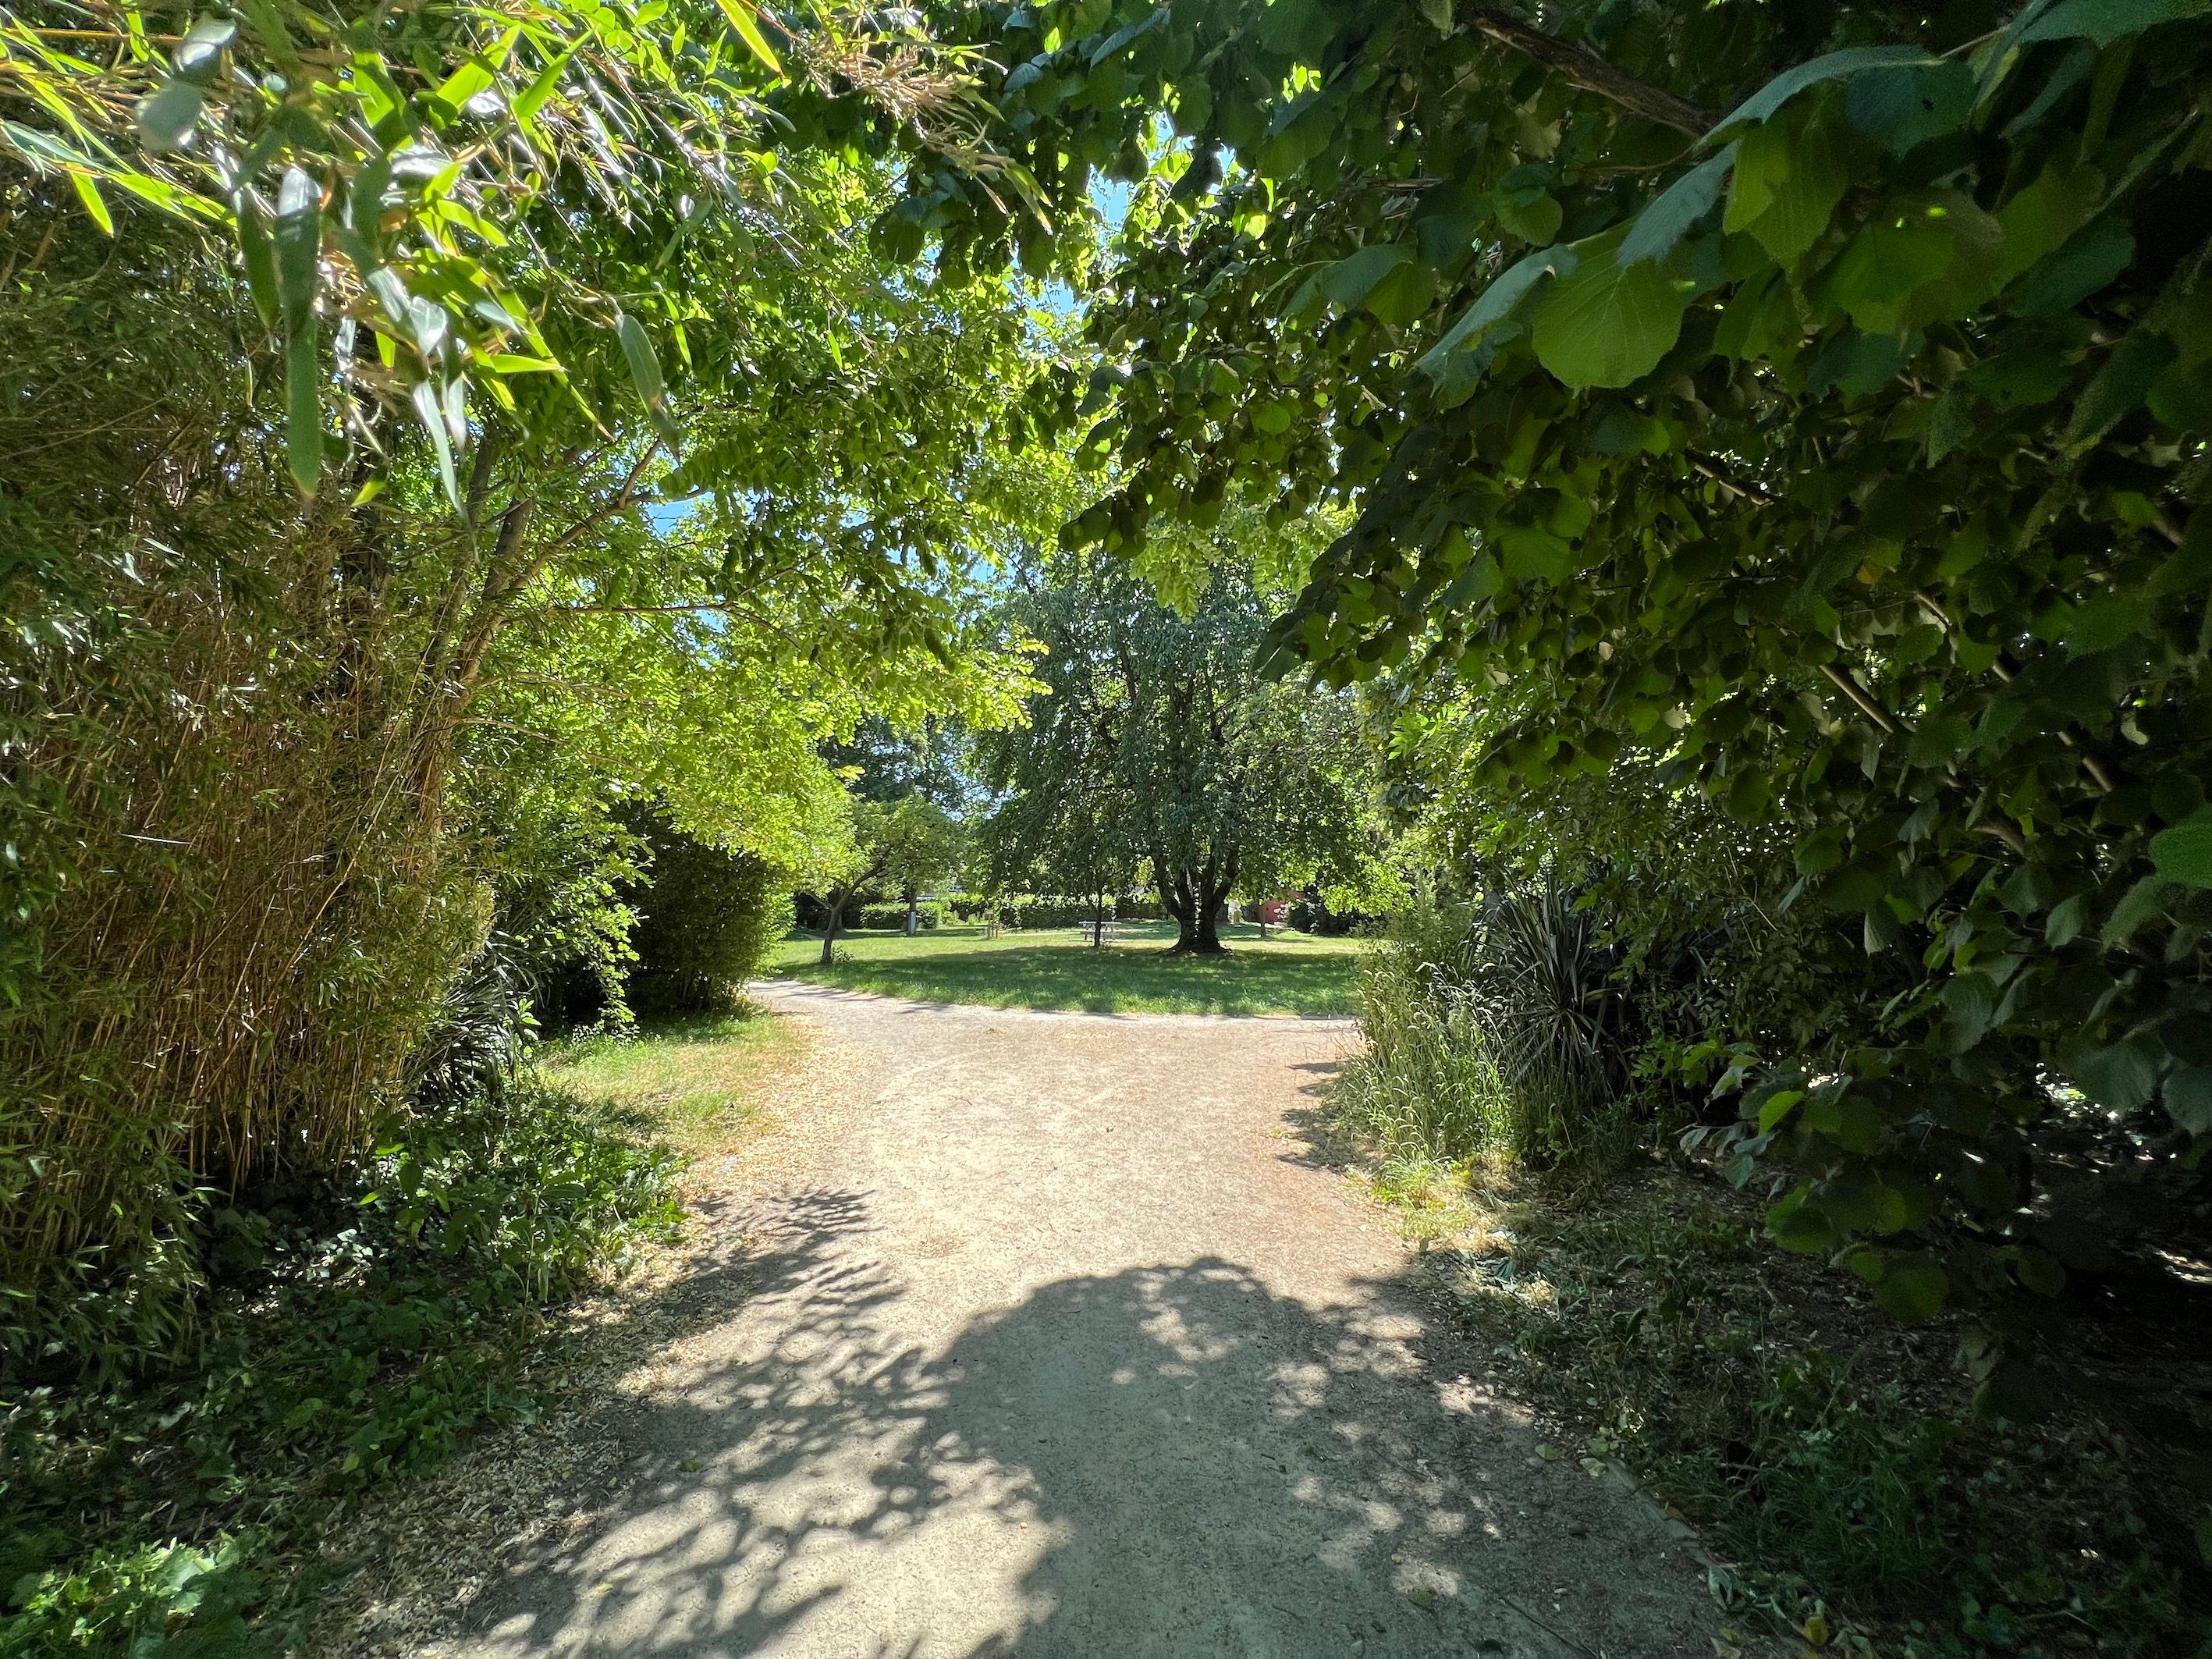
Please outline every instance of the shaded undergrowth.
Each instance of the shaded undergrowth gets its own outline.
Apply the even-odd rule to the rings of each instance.
[[[1838,1276],[1777,1251],[1760,1232],[1756,1206],[1698,1173],[1647,1168],[1620,1176],[1535,1179],[1402,1157],[1378,1164],[1370,1178],[1423,1246],[1427,1281],[1438,1301],[1498,1356],[1512,1383],[1545,1414],[1559,1457],[1620,1461],[1697,1528],[1717,1559],[1711,1584],[1724,1604],[1771,1614],[1835,1652],[1936,1656],[1986,1654],[2203,1655],[2212,1650],[2193,1519],[2203,1508],[2184,1446],[2162,1440],[2106,1391],[2029,1428],[1974,1417],[1952,1358],[1960,1332],[1946,1325],[1901,1328]],[[2172,1308],[2166,1318],[2181,1347],[2135,1357],[2166,1395],[2185,1401],[2167,1362],[2193,1369],[2201,1400],[2204,1357],[2186,1358],[2187,1310]]]
[[[103,1375],[71,1354],[51,1353],[6,1379],[0,1409],[5,1474],[0,1477],[0,1651],[22,1656],[277,1651],[295,1644],[319,1598],[313,1548],[371,1486],[437,1463],[483,1423],[530,1415],[534,1401],[519,1382],[524,1360],[548,1332],[550,1308],[588,1283],[621,1269],[640,1241],[672,1234],[681,1216],[670,1184],[678,1163],[642,1115],[521,1076],[495,1093],[418,1114],[343,1176],[242,1193],[205,1212],[207,1285],[190,1354],[161,1367]]]

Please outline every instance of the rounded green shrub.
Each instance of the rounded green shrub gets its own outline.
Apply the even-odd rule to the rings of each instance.
[[[655,819],[640,829],[652,854],[645,879],[626,896],[639,916],[630,941],[637,960],[627,976],[628,999],[636,1012],[646,1015],[714,1011],[726,1006],[793,922],[791,893],[783,872],[750,854],[719,849]]]

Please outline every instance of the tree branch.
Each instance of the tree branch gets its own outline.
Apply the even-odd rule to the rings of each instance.
[[[1531,58],[1580,89],[1606,99],[1642,118],[1699,137],[1715,125],[1718,117],[1692,102],[1638,80],[1610,64],[1584,43],[1564,40],[1518,15],[1492,8],[1479,8],[1469,14],[1468,21],[1482,33]]]

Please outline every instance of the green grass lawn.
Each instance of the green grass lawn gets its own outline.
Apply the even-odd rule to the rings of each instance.
[[[1127,925],[1118,938],[1095,950],[1075,927],[1006,933],[990,939],[981,925],[946,926],[910,939],[896,933],[841,933],[835,963],[821,967],[819,939],[793,938],[776,949],[764,971],[839,987],[921,1000],[1109,1012],[1339,1015],[1352,1012],[1354,972],[1363,942],[1350,939],[1322,939],[1275,927],[1263,942],[1256,926],[1237,924],[1222,930],[1231,953],[1218,957],[1170,956],[1176,932],[1172,923]]]

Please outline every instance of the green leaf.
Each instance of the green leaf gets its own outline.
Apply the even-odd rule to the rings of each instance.
[[[236,40],[237,24],[231,17],[211,15],[198,19],[189,27],[171,57],[177,75],[203,86],[212,81],[220,71],[222,53]]]
[[[1548,276],[1568,276],[1578,262],[1573,248],[1549,247],[1538,250],[1507,267],[1424,356],[1417,366],[1430,375],[1442,377],[1446,357],[1482,343],[1482,337],[1498,325],[1529,290]]]
[[[2053,908],[2045,926],[2045,942],[2054,949],[2062,948],[2081,934],[2087,925],[2091,915],[2091,896],[2081,892],[2062,901]]]
[[[316,489],[323,461],[323,428],[320,401],[321,369],[319,331],[311,317],[292,336],[287,344],[285,361],[287,453],[289,469],[302,491],[311,494]]]
[[[1376,244],[1364,246],[1316,274],[1302,289],[1290,308],[1294,315],[1303,312],[1316,299],[1332,301],[1347,311],[1359,305],[1383,278],[1413,257],[1411,248],[1401,244]]]
[[[617,316],[617,331],[634,384],[648,409],[659,408],[665,397],[665,384],[654,349],[644,327],[631,315],[624,312]]]
[[[418,382],[411,388],[410,398],[418,418],[431,440],[441,483],[449,503],[458,511],[460,506],[458,492],[451,439],[436,385],[427,380]]]
[[[276,289],[276,245],[269,238],[269,220],[251,190],[240,194],[236,216],[239,253],[246,259],[246,290],[253,295],[253,308],[261,314],[262,327],[274,329],[282,313]]]
[[[777,56],[769,45],[759,27],[757,9],[745,0],[716,0],[722,12],[732,28],[759,60],[773,73],[781,75],[782,67]]]
[[[1960,60],[1939,64],[1877,69],[1859,73],[1851,79],[1847,92],[1846,111],[1855,130],[1880,143],[1893,155],[1903,155],[1921,144],[1962,128],[1971,115],[1977,81],[1971,66]]]
[[[2159,1081],[2158,1068],[2149,1055],[2136,1043],[2123,1042],[2059,1055],[2060,1066],[2092,1100],[2114,1111],[2130,1111],[2148,1101]]]
[[[1929,1261],[1906,1261],[1890,1264],[1875,1286],[1875,1299],[1892,1315],[1905,1323],[1922,1323],[1939,1314],[1948,1297],[1949,1279],[1944,1269]]]
[[[1549,245],[1557,235],[1564,219],[1564,210],[1559,202],[1547,193],[1538,193],[1528,203],[1517,202],[1509,196],[1498,203],[1494,213],[1498,224],[1510,234],[1534,246]]]
[[[2108,213],[2072,236],[2059,252],[2030,268],[2014,282],[2006,297],[2008,309],[2021,316],[2040,316],[2072,308],[2105,288],[2135,261],[2136,246],[2131,229],[2118,216]]]
[[[2081,38],[2103,46],[2165,23],[2203,15],[2212,9],[2212,0],[2062,0],[2030,21],[2013,40],[2021,46],[2040,41]]]
[[[2163,1094],[2166,1109],[2174,1123],[2195,1138],[2212,1135],[2212,1067],[2197,1066],[2174,1071],[2165,1080]]]
[[[2152,874],[2139,880],[2115,907],[2101,937],[2107,946],[2116,947],[2125,944],[2141,928],[2164,914],[2168,902],[2180,890],[2180,884],[2162,874]]]
[[[1779,264],[1791,264],[1819,240],[1852,179],[1847,122],[1831,100],[1752,130],[1740,141],[1724,228],[1750,233]]]
[[[1787,1117],[1790,1112],[1806,1097],[1802,1090],[1783,1090],[1770,1097],[1759,1109],[1757,1126],[1761,1134],[1771,1132]]]
[[[280,183],[273,234],[276,274],[283,317],[288,336],[299,332],[312,313],[319,279],[319,266],[321,243],[320,189],[312,176],[295,165],[288,168]]]
[[[2078,400],[2066,435],[2069,447],[2077,447],[2094,441],[2144,400],[2151,388],[2179,357],[2179,349],[2172,339],[2145,325],[2135,327],[2122,339]]]
[[[1711,210],[1730,167],[1734,166],[1738,147],[1732,143],[1680,178],[1640,212],[1616,252],[1616,262],[1624,265],[1646,261],[1663,261],[1693,226]]]
[[[2094,214],[2102,198],[2106,182],[2102,171],[2087,163],[2070,167],[2057,157],[2033,180],[2004,204],[1996,216],[2005,237],[1996,278],[2001,287],[2057,249]]]
[[[73,169],[69,173],[70,182],[84,209],[103,232],[112,238],[116,232],[112,216],[90,174]]]
[[[140,103],[137,113],[137,125],[143,142],[150,151],[159,153],[181,148],[193,131],[204,106],[204,95],[199,87],[180,77],[171,77]]]
[[[1879,46],[1847,48],[1807,62],[1776,77],[1732,111],[1700,141],[1701,144],[1713,144],[1749,124],[1765,122],[1800,92],[1821,82],[1854,76],[1863,70],[1940,65],[1942,60],[1922,48],[1905,46]]]
[[[1652,369],[1678,339],[1691,287],[1649,261],[1623,267],[1613,258],[1628,228],[1624,226],[1572,246],[1578,262],[1573,274],[1557,282],[1538,304],[1532,318],[1533,343],[1538,360],[1562,381],[1575,388],[1626,386]]]
[[[2212,806],[2205,806],[2154,836],[2149,848],[2151,861],[2161,878],[2193,890],[2212,890]]]

